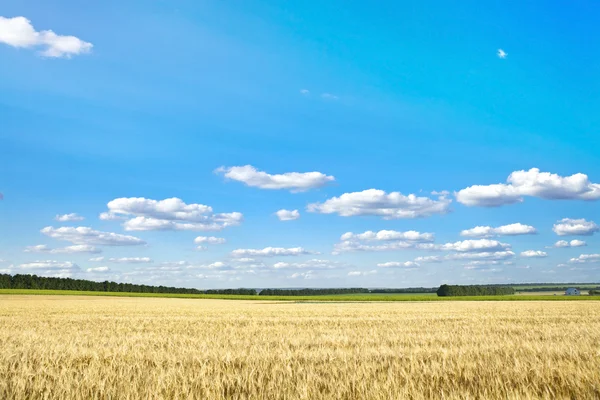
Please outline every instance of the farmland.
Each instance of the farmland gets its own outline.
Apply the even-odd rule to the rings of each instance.
[[[600,301],[455,302],[357,303],[309,303],[168,298],[0,295],[0,398],[66,398],[83,399],[104,398],[203,399],[240,398],[265,399],[516,398],[600,398]]]

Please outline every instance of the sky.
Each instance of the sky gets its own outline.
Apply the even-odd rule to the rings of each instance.
[[[597,23],[600,7],[596,1],[501,2],[383,1],[376,6],[364,2],[268,1],[250,0],[235,4],[219,1],[111,1],[90,4],[69,0],[0,2],[0,273],[19,273],[197,288],[266,287],[433,287],[443,283],[600,282],[600,27]]]

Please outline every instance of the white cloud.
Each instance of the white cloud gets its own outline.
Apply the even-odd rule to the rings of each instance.
[[[322,93],[321,96],[323,99],[328,100],[338,100],[339,98],[339,97],[330,93]]]
[[[333,269],[338,267],[342,265],[341,263],[334,261],[325,260],[317,259],[312,259],[305,262],[298,263],[282,262],[278,262],[273,265],[273,269],[307,269],[305,268],[314,269]]]
[[[256,261],[255,259],[251,258],[239,258],[235,261],[242,263],[252,263]]]
[[[278,210],[275,214],[279,219],[281,221],[287,221],[296,220],[300,218],[300,214],[298,210],[292,210],[280,209],[282,210]]]
[[[352,271],[348,272],[347,276],[366,276],[374,274],[378,273],[377,272],[377,270],[371,270],[369,271]]]
[[[105,258],[102,256],[98,257],[90,258],[89,261],[91,262],[100,262],[104,261]]]
[[[229,270],[233,269],[231,266],[223,262],[219,261],[208,264],[193,265],[189,265],[185,268],[190,269],[199,269],[218,270]]]
[[[71,242],[75,244],[90,245],[126,246],[131,245],[144,245],[146,242],[136,237],[108,232],[97,231],[87,227],[64,227],[56,228],[48,226],[42,229],[41,233],[58,240],[62,240]]]
[[[205,236],[199,236],[194,239],[194,243],[197,244],[224,244],[226,241],[226,239],[212,236],[209,237]]]
[[[301,173],[297,172],[290,172],[282,174],[271,174],[261,171],[250,165],[245,166],[221,167],[214,171],[217,173],[222,173],[226,178],[245,183],[247,186],[256,187],[263,189],[287,189],[293,192],[303,192],[308,190],[322,187],[335,180],[334,176],[329,176],[317,171]]]
[[[70,214],[57,215],[55,216],[55,220],[61,222],[67,222],[80,221],[84,220],[84,217],[77,215],[79,214],[73,213],[68,213]]]
[[[150,263],[154,261],[151,258],[147,257],[123,257],[119,258],[109,258],[108,260],[109,262],[118,263],[130,263],[134,264],[143,263]]]
[[[306,96],[310,94],[310,91],[306,89],[301,89],[300,92],[301,94]]]
[[[497,52],[497,56],[502,59],[504,59],[509,55],[502,49],[498,49]]]
[[[186,260],[183,260],[179,261],[173,261],[163,262],[159,265],[164,268],[169,268],[180,269],[183,267],[190,266],[189,262],[185,261]]]
[[[342,234],[342,239],[347,238],[352,238],[349,240],[344,240],[334,245],[333,255],[348,252],[368,252],[391,251],[410,249],[433,251],[449,251],[470,252],[499,251],[509,249],[511,245],[494,240],[484,239],[458,241],[453,243],[440,244],[412,242],[407,240],[393,241],[375,245],[366,244],[357,239],[373,240],[377,240],[375,236],[368,232],[356,235],[351,233]],[[430,240],[429,234],[419,234],[412,237],[416,239],[419,237],[423,240]],[[388,235],[381,235],[380,238],[384,238]],[[403,232],[395,232],[401,234]]]
[[[558,236],[576,235],[591,236],[596,232],[600,231],[600,227],[592,221],[587,221],[584,219],[576,219],[564,218],[553,225],[553,230]]]
[[[102,220],[110,221],[115,220],[124,220],[128,218],[122,215],[118,215],[110,212],[103,212],[99,215],[99,219]]]
[[[36,261],[28,263],[19,264],[19,268],[29,270],[79,270],[79,266],[71,262],[64,262],[49,260],[43,261]]]
[[[569,199],[574,200],[600,200],[600,184],[591,183],[587,175],[580,173],[565,177],[546,172],[542,172],[537,168],[533,168],[528,171],[516,171],[510,174],[506,184],[476,185],[461,190],[455,194],[457,201],[468,206],[494,207],[522,202],[524,196],[536,197],[551,200]]]
[[[378,267],[387,268],[417,268],[421,265],[416,262],[411,261],[408,261],[404,262],[392,262],[378,263],[377,265]]]
[[[103,273],[108,272],[110,271],[109,267],[103,266],[101,267],[88,268],[87,267],[86,272],[91,273]]]
[[[521,258],[522,257],[531,258],[542,258],[547,257],[547,253],[542,251],[536,250],[528,250],[520,253]]]
[[[468,237],[479,237],[502,236],[529,235],[537,233],[537,230],[532,226],[526,225],[519,223],[515,223],[494,228],[489,226],[478,226],[471,229],[461,231],[460,235]]]
[[[439,263],[443,261],[442,257],[438,256],[421,256],[414,259],[416,260],[413,260],[417,263]]]
[[[343,217],[368,215],[379,216],[385,219],[393,219],[426,217],[437,214],[444,214],[448,212],[451,201],[444,196],[440,196],[438,200],[431,199],[426,197],[418,197],[412,194],[406,196],[398,192],[385,193],[385,191],[373,189],[370,189],[359,192],[345,193],[338,197],[334,197],[325,201],[324,203],[317,203],[309,204],[307,208],[308,212],[313,212],[325,214],[330,214],[335,213]]]
[[[51,30],[36,31],[31,23],[27,18],[20,16],[12,18],[0,17],[0,42],[16,48],[31,48],[38,47],[42,49],[41,54],[46,57],[62,57],[69,58],[73,55],[88,53],[92,50],[93,45],[74,36],[57,35]]]
[[[233,257],[262,257],[285,256],[297,256],[311,254],[318,254],[307,250],[301,247],[289,248],[267,247],[263,249],[237,249],[231,252]]]
[[[578,264],[585,263],[591,263],[600,262],[600,254],[582,254],[576,258],[571,258],[568,263],[580,263]]]
[[[391,251],[417,248],[424,244],[416,244],[412,242],[399,241],[386,243],[377,245],[370,245],[364,244],[358,241],[349,240],[347,241],[343,241],[334,245],[334,249],[332,253],[335,255],[346,252],[366,252]]]
[[[30,253],[38,253],[61,254],[86,253],[96,254],[102,252],[102,250],[90,245],[75,245],[69,246],[62,248],[58,248],[52,249],[45,245],[36,245],[34,246],[27,246],[24,251]]]
[[[171,198],[158,201],[144,198],[117,198],[108,203],[109,212],[101,214],[101,219],[116,219],[120,217],[133,217],[122,224],[127,231],[173,230],[212,231],[218,231],[230,226],[240,225],[244,216],[238,212],[214,214],[211,207],[203,204],[187,204],[178,198]]]
[[[390,230],[382,230],[377,232],[367,231],[363,233],[357,234],[350,232],[344,233],[339,240],[345,241],[352,240],[375,241],[390,241],[399,240],[419,242],[429,242],[433,241],[435,237],[433,233],[422,233],[415,231],[410,231],[402,232]]]
[[[301,272],[295,273],[289,276],[289,278],[294,279],[313,279],[315,276],[313,272],[314,271],[309,271],[305,272]]]
[[[493,267],[502,264],[498,261],[494,260],[474,260],[476,261],[471,261],[464,265],[464,269],[471,270],[487,271],[489,272],[500,271],[501,269]]]
[[[444,257],[445,260],[460,260],[469,259],[478,260],[476,259],[485,260],[505,260],[514,257],[515,253],[511,251],[497,251],[495,252],[488,251],[484,252],[479,252],[471,253],[467,252],[463,253],[458,253],[450,254]]]
[[[510,248],[509,244],[498,242],[500,241],[485,239],[479,239],[475,240],[469,240],[459,241],[452,243],[447,243],[438,247],[443,250],[463,252],[467,252],[500,251],[505,250]]]
[[[588,244],[584,241],[580,240],[574,240],[568,241],[564,240],[560,240],[555,243],[553,247],[557,248],[576,247],[580,247],[585,246]]]

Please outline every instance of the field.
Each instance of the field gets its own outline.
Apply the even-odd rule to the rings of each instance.
[[[187,399],[328,399],[535,398],[600,398],[600,301],[556,302],[496,302],[310,303],[119,297],[0,295],[0,398],[98,399],[102,398]]]

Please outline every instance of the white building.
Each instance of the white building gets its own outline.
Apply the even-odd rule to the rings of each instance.
[[[576,288],[569,288],[565,291],[565,295],[580,295],[580,290]]]

